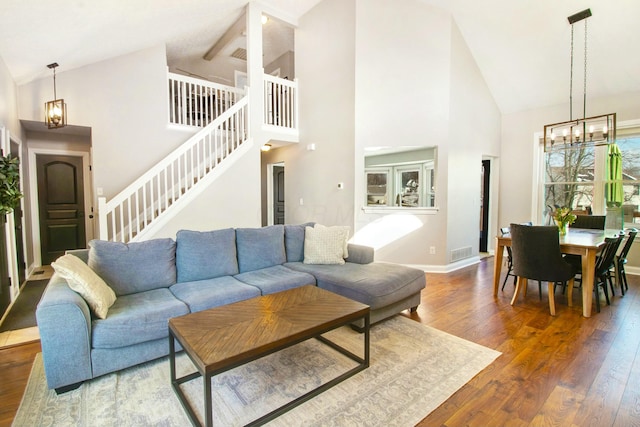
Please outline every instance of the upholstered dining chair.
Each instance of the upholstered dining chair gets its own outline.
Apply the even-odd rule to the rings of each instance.
[[[515,291],[511,302],[513,306],[521,292],[526,295],[526,286],[529,279],[548,282],[548,291],[549,307],[551,315],[555,315],[554,286],[556,282],[568,282],[569,287],[573,288],[575,268],[564,260],[560,251],[558,226],[531,226],[515,224],[511,224],[511,244],[513,256],[514,274],[518,277]]]
[[[637,229],[630,229],[628,232],[627,239],[624,246],[619,255],[616,254],[615,265],[617,272],[617,277],[616,279],[621,289],[621,292],[624,297],[625,291],[628,290],[628,284],[624,267],[627,262],[627,256],[630,249],[635,238],[637,233]]]
[[[577,215],[575,222],[569,226],[573,228],[589,229],[593,229],[604,230],[605,226],[606,216],[602,215]]]

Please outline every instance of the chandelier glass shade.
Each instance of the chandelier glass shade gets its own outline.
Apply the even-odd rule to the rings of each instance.
[[[56,80],[55,69],[58,65],[57,63],[53,63],[46,66],[53,70],[54,92],[54,100],[52,101],[45,102],[45,121],[49,129],[60,128],[66,126],[67,122],[67,111],[66,104],[63,99],[57,99],[56,86]]]

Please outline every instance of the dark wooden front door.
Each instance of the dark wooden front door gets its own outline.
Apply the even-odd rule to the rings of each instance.
[[[49,264],[69,249],[85,248],[86,244],[84,209],[84,187],[82,157],[55,155],[36,155],[37,168],[40,234],[42,265]]]
[[[274,224],[285,224],[285,195],[284,178],[285,174],[284,167],[280,166],[273,166],[273,177],[274,199]]]

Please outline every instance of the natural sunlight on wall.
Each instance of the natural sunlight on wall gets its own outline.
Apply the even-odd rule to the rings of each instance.
[[[377,250],[405,236],[422,227],[423,223],[414,215],[401,213],[403,214],[391,214],[378,219],[368,224],[356,233],[350,241],[355,244],[370,246]]]

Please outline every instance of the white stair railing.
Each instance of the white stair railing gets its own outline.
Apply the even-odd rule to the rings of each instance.
[[[232,106],[245,95],[245,90],[208,81],[168,72],[169,90],[169,122],[175,124],[203,127],[207,125]]]
[[[298,129],[298,86],[297,81],[292,81],[273,76],[268,74],[264,74],[264,124],[274,126],[281,128],[294,129]]]
[[[124,242],[140,240],[148,230],[151,224],[167,214],[174,205],[191,190],[195,189],[199,183],[249,138],[248,96],[244,96],[221,115],[158,163],[143,175],[108,202],[103,197],[99,198],[99,213],[100,239]]]

